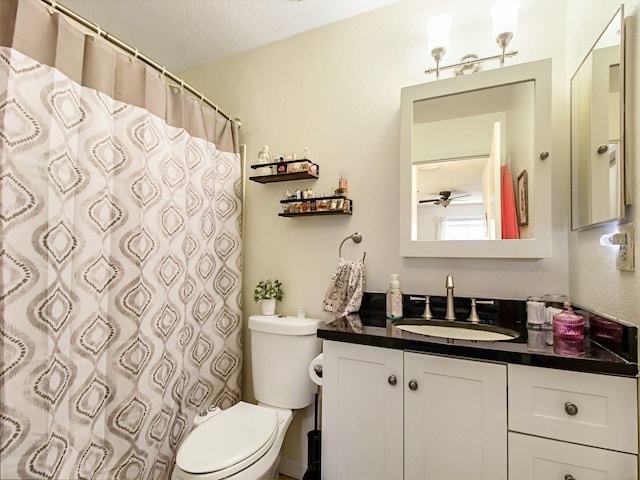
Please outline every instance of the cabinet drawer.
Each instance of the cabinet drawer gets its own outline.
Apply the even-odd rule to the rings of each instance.
[[[597,480],[637,480],[637,455],[628,454],[541,438],[515,433],[509,433],[509,478],[519,480],[547,480],[554,479]]]
[[[578,372],[573,372],[509,364],[508,369],[508,412],[509,430],[635,454],[638,454],[637,395],[637,379]]]

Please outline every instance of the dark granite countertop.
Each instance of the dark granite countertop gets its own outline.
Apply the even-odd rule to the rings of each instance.
[[[478,304],[478,312],[482,323],[516,330],[520,336],[514,340],[492,341],[479,341],[461,340],[422,335],[404,331],[394,326],[385,316],[385,293],[364,293],[360,311],[337,319],[318,329],[317,336],[322,339],[388,348],[456,356],[460,357],[593,373],[602,373],[626,376],[638,376],[637,351],[637,327],[619,323],[618,335],[614,341],[599,337],[597,341],[589,335],[589,319],[595,316],[591,312],[574,306],[574,310],[586,319],[585,339],[577,344],[553,340],[552,331],[527,329],[526,320],[526,305],[524,301],[512,300],[493,300],[493,305]],[[419,318],[424,308],[424,300],[412,300],[410,295],[403,295],[404,317]],[[464,321],[468,316],[470,309],[470,298],[455,298],[456,321]],[[446,298],[431,296],[430,303],[434,318],[443,318]]]

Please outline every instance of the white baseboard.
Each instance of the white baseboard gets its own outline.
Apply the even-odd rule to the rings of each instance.
[[[279,467],[279,472],[284,475],[291,477],[298,480],[301,480],[305,473],[307,468],[307,466],[293,460],[283,457],[280,462]]]

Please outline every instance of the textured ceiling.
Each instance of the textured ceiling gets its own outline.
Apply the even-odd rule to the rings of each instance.
[[[399,0],[159,0],[62,0],[58,2],[96,24],[170,71],[177,73],[202,65],[337,21],[393,3]]]

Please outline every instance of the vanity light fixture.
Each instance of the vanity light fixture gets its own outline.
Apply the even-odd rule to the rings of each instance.
[[[433,17],[427,22],[428,40],[428,47],[432,55],[436,62],[436,66],[435,70],[436,74],[436,78],[439,78],[439,73],[440,69],[439,64],[446,51],[449,46],[449,35],[452,19],[451,15],[445,14],[441,14]]]
[[[493,22],[493,34],[496,41],[501,50],[501,54],[482,58],[478,58],[472,54],[465,55],[460,63],[441,67],[440,62],[449,45],[449,31],[451,24],[451,15],[436,15],[429,20],[427,26],[429,41],[429,50],[436,62],[436,67],[425,70],[425,74],[429,75],[435,72],[438,80],[440,71],[453,68],[458,69],[457,74],[474,72],[479,70],[479,64],[487,61],[500,60],[500,66],[504,66],[505,57],[512,57],[518,54],[516,50],[506,51],[510,42],[517,31],[517,17],[520,4],[520,0],[500,0],[493,5],[491,11]]]
[[[517,33],[517,17],[520,4],[520,0],[501,0],[493,5],[491,11],[493,22],[493,35],[502,52],[500,59],[501,66],[504,64],[505,56],[507,56],[506,49],[514,35]]]

